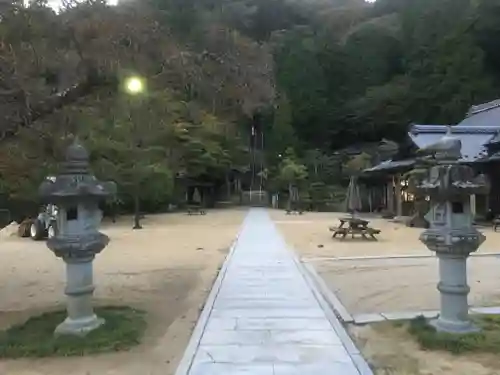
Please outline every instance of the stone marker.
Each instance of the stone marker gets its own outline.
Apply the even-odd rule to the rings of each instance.
[[[467,283],[466,261],[471,252],[475,252],[484,241],[486,237],[473,226],[473,216],[470,205],[470,194],[486,194],[489,190],[489,184],[485,177],[481,175],[475,177],[472,168],[459,162],[461,155],[461,141],[453,137],[450,131],[438,142],[420,151],[430,154],[422,159],[430,167],[426,175],[421,176],[420,180],[413,183],[413,187],[421,194],[430,198],[430,210],[425,217],[430,224],[430,228],[425,230],[420,236],[420,240],[432,251],[436,252],[439,262],[439,283],[437,287],[440,293],[440,316],[431,323],[437,330],[452,333],[465,333],[474,332],[478,330],[469,319],[467,297],[470,289]]]
[[[58,208],[56,236],[47,240],[47,247],[52,250],[57,257],[61,257],[66,262],[66,273],[67,317],[55,330],[55,335],[74,335],[83,336],[102,325],[104,320],[95,316],[92,305],[92,297],[94,289],[93,280],[93,267],[92,263],[96,254],[102,251],[109,241],[108,237],[98,231],[102,216],[97,203],[116,192],[116,185],[112,182],[99,182],[89,171],[89,156],[84,147],[76,140],[66,152],[66,160],[59,175],[54,179],[44,181],[38,190],[43,202],[55,204]]]

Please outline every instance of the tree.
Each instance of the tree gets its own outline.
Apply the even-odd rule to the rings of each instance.
[[[266,138],[271,147],[266,148],[268,152],[272,153],[273,159],[278,155],[284,153],[286,149],[290,147],[293,148],[297,146],[297,141],[293,127],[293,120],[292,109],[285,93],[280,93],[277,97],[271,127],[268,132],[269,134]]]
[[[134,202],[134,229],[141,229],[140,218],[140,200],[145,199],[161,202],[173,192],[173,174],[167,163],[165,148],[161,144],[161,140],[166,136],[167,130],[165,123],[154,117],[154,100],[142,100],[137,104],[123,98],[118,98],[118,101],[109,101],[115,104],[112,109],[103,120],[95,119],[87,119],[95,124],[92,128],[88,129],[88,140],[92,154],[93,165],[97,174],[115,181],[123,195]]]
[[[293,185],[299,185],[304,182],[307,177],[307,170],[306,166],[300,163],[297,159],[293,150],[288,148],[279,167],[279,180],[290,190]]]

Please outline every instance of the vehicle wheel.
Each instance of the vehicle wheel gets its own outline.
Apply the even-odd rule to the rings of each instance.
[[[47,232],[47,236],[50,240],[50,238],[54,238],[56,235],[56,227],[55,223],[53,223],[49,225]]]
[[[39,220],[34,220],[30,227],[30,236],[33,240],[37,241],[43,239],[45,232],[43,225]]]

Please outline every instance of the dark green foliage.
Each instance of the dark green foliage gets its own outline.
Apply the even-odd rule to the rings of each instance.
[[[66,311],[49,312],[33,318],[22,324],[14,326],[0,333],[0,358],[42,357],[57,356],[80,356],[99,353],[121,351],[126,350],[138,344],[146,327],[144,312],[127,307],[105,307],[96,309],[96,314],[105,319],[106,323],[101,327],[91,332],[83,338],[68,336],[54,337],[54,328],[66,318]]]
[[[470,106],[498,98],[494,89],[500,75],[500,5],[495,0],[378,0],[375,4],[362,7],[352,3],[341,11],[332,5],[328,13],[323,13],[322,23],[313,22],[283,31],[275,39],[276,78],[278,86],[287,96],[292,113],[292,126],[300,144],[306,148],[337,149],[359,141],[379,141],[382,137],[402,141],[410,123],[453,124],[461,120]],[[339,26],[349,16],[353,21],[343,29]],[[331,27],[328,22],[335,23],[337,27]]]
[[[472,321],[483,330],[478,333],[460,335],[437,332],[434,327],[430,326],[427,321],[423,316],[417,318],[411,321],[408,327],[408,332],[414,336],[423,349],[434,350],[443,350],[448,351],[454,354],[459,354],[467,352],[500,353],[500,316],[488,315],[483,316],[475,316]]]
[[[500,76],[500,50],[499,46],[500,36],[500,2],[493,0],[480,0],[478,4],[472,28],[474,36],[478,46],[485,52],[485,60],[490,71],[498,77]]]
[[[92,166],[102,175],[112,175],[124,183],[121,190],[129,195],[141,184],[144,197],[169,202],[177,175],[201,180],[209,176],[218,185],[229,178],[228,170],[249,170],[251,158],[243,146],[248,145],[249,129],[260,118],[257,128],[265,135],[264,157],[268,187],[277,182],[283,153],[291,147],[298,157],[294,164],[307,166],[308,183],[322,182],[328,187],[344,184],[349,156],[332,152],[356,144],[378,142],[383,138],[399,141],[405,140],[409,123],[453,124],[461,120],[470,106],[498,98],[497,86],[500,81],[500,7],[498,0],[377,0],[374,4],[356,0],[150,0],[121,8],[128,17],[119,19],[118,8],[106,8],[101,1],[90,1],[67,12],[76,16],[67,22],[43,6],[44,1],[40,0],[35,7],[18,12],[7,12],[0,27],[5,42],[2,46],[2,70],[24,74],[11,80],[8,73],[0,83],[12,91],[1,97],[17,100],[5,104],[5,122],[42,122],[47,113],[38,111],[36,103],[50,92],[66,85],[64,75],[73,76],[84,66],[88,77],[121,76],[130,69],[148,79],[152,93],[170,91],[168,96],[161,95],[138,115],[147,136],[139,145],[125,110],[108,106],[109,113],[98,108],[103,95],[95,90],[87,94],[91,101],[87,107],[82,99],[74,103],[75,111],[69,111],[66,102],[55,120],[47,118],[46,123],[59,122],[58,128],[70,133],[76,131],[75,118],[82,117],[89,126],[79,131],[96,157]],[[53,169],[59,150],[52,149],[55,139],[66,139],[49,128],[45,134],[17,134],[32,139],[22,147],[10,144],[0,155],[0,191],[32,196],[41,176]],[[63,71],[68,56],[81,55],[72,72]],[[80,54],[67,27],[74,23],[80,46]],[[202,119],[191,118],[195,107],[202,108]],[[44,165],[34,165],[39,155],[44,155]],[[142,159],[142,163],[132,163],[128,160]]]

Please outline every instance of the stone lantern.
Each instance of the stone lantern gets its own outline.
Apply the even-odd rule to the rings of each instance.
[[[485,236],[473,226],[473,216],[470,205],[470,195],[475,194],[486,194],[489,190],[489,183],[483,175],[475,176],[471,167],[458,163],[461,156],[461,141],[451,135],[451,130],[438,142],[421,150],[421,152],[429,154],[421,160],[429,166],[428,172],[413,186],[417,192],[430,198],[430,210],[425,217],[431,226],[421,234],[420,239],[430,250],[435,252],[439,260],[439,276],[440,280],[437,288],[440,293],[440,313],[438,318],[430,323],[439,331],[454,333],[467,333],[477,331],[468,316],[468,304],[467,297],[470,289],[467,283],[467,275],[466,262],[470,253],[475,252],[485,240]]]
[[[40,186],[39,193],[45,203],[55,204],[58,208],[56,220],[57,228],[55,237],[47,239],[47,245],[57,257],[61,257],[66,262],[66,284],[65,293],[67,297],[67,318],[55,329],[55,334],[65,334],[82,336],[102,325],[104,320],[95,316],[92,305],[92,297],[94,289],[93,280],[93,260],[96,254],[102,251],[109,241],[108,237],[98,231],[102,216],[98,203],[116,192],[116,185],[112,182],[99,182],[89,171],[89,156],[84,147],[76,140],[66,151],[66,160],[63,164],[59,175],[55,179],[47,180]]]

